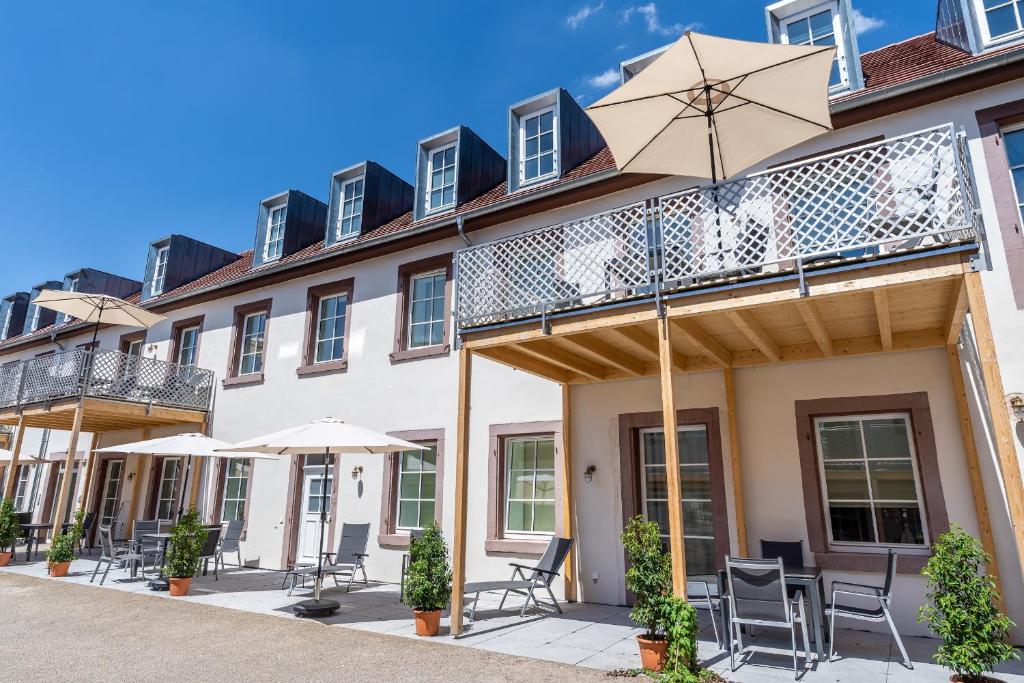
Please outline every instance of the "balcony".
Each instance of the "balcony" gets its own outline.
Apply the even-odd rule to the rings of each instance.
[[[621,302],[637,302],[701,287],[762,279],[774,275],[822,269],[827,266],[973,242],[981,234],[964,138],[945,125],[731,180],[637,202],[607,212],[463,249],[456,254],[457,281],[456,318],[459,329],[477,328],[568,311],[583,311]]]
[[[95,422],[87,431],[104,431],[108,429],[202,421],[211,404],[215,374],[209,370],[125,354],[119,351],[75,349],[0,366],[0,423],[15,424],[23,415],[32,417],[28,425],[63,428],[81,399],[87,407],[86,422]]]

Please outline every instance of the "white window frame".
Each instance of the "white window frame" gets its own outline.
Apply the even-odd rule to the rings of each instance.
[[[414,325],[426,326],[431,327],[439,321],[443,326],[447,324],[444,309],[446,297],[447,279],[447,268],[441,268],[410,275],[408,286],[408,300],[406,346],[406,350],[429,348],[444,345],[444,328],[442,328],[442,335],[440,340],[436,343],[419,346],[413,346],[413,329]],[[431,297],[431,311],[433,307],[433,302],[439,298],[442,302],[442,316],[440,320],[434,320],[432,314],[430,320],[418,322],[413,321],[415,281],[420,278],[436,278],[439,274],[445,278],[442,285],[440,297],[436,296]]]
[[[929,546],[928,541],[930,537],[918,462],[918,453],[913,433],[913,426],[910,413],[905,412],[894,412],[890,413],[862,413],[814,418],[813,423],[816,453],[827,536],[826,540],[832,552],[886,553],[890,548],[903,550],[910,554],[927,554]],[[819,425],[823,423],[857,421],[862,423],[867,420],[896,418],[904,420],[906,425],[916,499],[922,526],[923,544],[884,543],[877,541],[873,543],[838,541],[833,540],[829,499]],[[863,426],[860,427],[862,459],[864,463],[871,514],[871,522],[875,527],[876,539],[878,532],[874,504],[897,503],[907,504],[909,501],[880,500],[875,498],[871,486],[870,471],[868,467],[869,460]],[[831,502],[865,502],[861,500],[841,500]],[[839,461],[853,461],[853,458]]]
[[[263,259],[265,262],[279,259],[283,253],[283,244],[285,236],[285,229],[287,217],[287,203],[283,203],[274,206],[268,207],[267,216],[267,229],[263,249]],[[274,216],[279,211],[284,211],[280,223],[275,223]],[[280,245],[276,247],[277,253],[271,254],[271,245]],[[274,231],[275,226],[279,226],[280,229],[275,238]]]
[[[1009,172],[1011,186],[1014,191],[1014,199],[1018,209],[1018,217],[1024,216],[1024,205],[1017,198],[1021,196],[1019,191],[1024,190],[1024,188],[1018,188],[1015,180],[1013,171],[1016,169],[1024,169],[1024,163],[1014,166],[1008,155],[1008,152],[1004,152],[1005,158]],[[1006,135],[1014,133],[1024,133],[1024,124],[1017,124],[1012,126],[1008,126],[1000,129],[1000,135],[1005,138]],[[1004,150],[1008,148],[1004,143]]]
[[[346,205],[350,204],[354,207],[356,201],[365,199],[365,176],[361,175],[342,182],[339,194],[340,201],[336,229],[336,240],[339,241],[355,237],[360,233],[363,213],[361,203],[359,212],[354,212],[349,216],[345,216]],[[358,183],[362,183],[358,195],[354,190],[352,200],[346,200],[345,192],[348,187],[356,185]],[[349,232],[343,232],[343,222],[346,218],[351,219]]]
[[[35,332],[38,328],[39,322],[41,314],[41,307],[36,304],[32,304],[33,310],[32,315],[30,321],[30,327],[29,332]]]
[[[341,299],[343,314],[334,316],[332,320],[344,317],[347,324],[349,297],[347,292],[321,296],[317,304],[317,315],[314,323],[316,327],[312,355],[314,364],[337,362],[344,359],[346,342],[345,335],[345,327],[343,323],[341,336],[335,336],[324,338],[320,338],[320,325],[323,319],[324,305],[330,299]],[[342,339],[342,349],[340,357],[320,360],[318,351],[321,342],[329,341],[333,342]]]
[[[199,326],[194,325],[182,328],[178,332],[178,339],[175,362],[179,365],[190,367],[196,367],[198,363]],[[186,348],[191,348],[193,357],[191,363],[186,363],[182,362],[183,353]],[[194,343],[191,347],[185,345],[185,337],[190,332],[195,332]]]
[[[415,443],[424,446],[433,446],[434,457],[435,461],[433,473],[435,478],[435,485],[428,498],[424,497],[422,476],[425,471],[422,467],[422,454],[429,451],[410,451],[413,453],[421,456],[421,469],[414,471],[418,475],[420,498],[402,498],[402,476],[404,472],[405,456],[409,451],[397,453],[398,461],[395,474],[396,479],[394,519],[396,531],[407,532],[424,528],[425,519],[419,518],[420,526],[401,526],[401,502],[415,502],[417,506],[417,515],[421,514],[419,507],[423,502],[432,502],[434,506],[434,516],[425,523],[436,520],[437,510],[437,496],[436,492],[437,478],[439,474],[437,467],[437,441],[423,441]]]
[[[503,499],[503,534],[505,538],[551,538],[558,530],[558,495],[556,482],[558,466],[557,445],[553,434],[538,434],[510,436],[502,440],[502,467],[504,472]],[[524,441],[551,441],[553,453],[552,486],[554,486],[554,496],[551,500],[553,507],[553,519],[554,529],[550,531],[526,531],[509,528],[509,514],[510,504],[514,501],[518,502],[531,501],[533,505],[532,526],[536,528],[536,502],[548,500],[537,498],[535,493],[533,499],[512,498],[510,494],[511,480],[511,466],[510,447],[512,443]],[[533,469],[535,486],[538,468]]]
[[[521,187],[545,181],[558,176],[559,170],[559,154],[558,115],[557,106],[554,104],[519,116],[519,143],[518,147],[519,167],[519,183]],[[552,115],[552,143],[553,167],[551,172],[527,179],[525,175],[526,151],[526,124],[529,119],[538,118],[549,111]],[[541,154],[538,146],[538,154],[536,158],[539,160]]]
[[[837,2],[826,2],[801,12],[779,18],[781,40],[785,44],[790,44],[788,32],[788,25],[801,20],[806,20],[815,15],[827,10],[831,12],[832,26],[839,68],[840,82],[829,87],[830,94],[846,89],[851,83],[846,61],[846,47],[844,34]]]
[[[974,0],[976,12],[981,28],[983,41],[986,46],[990,46],[1014,40],[1024,36],[1024,14],[1021,9],[1017,4],[1016,0],[1006,0],[997,7],[989,8],[989,11],[1008,5],[1012,5],[1017,21],[1018,29],[1012,32],[993,37],[989,28],[988,17],[984,4],[984,0]]]
[[[80,285],[80,277],[76,277],[69,279],[67,289],[64,291],[71,292],[77,292]],[[62,324],[67,322],[71,319],[70,315],[61,312],[59,322]]]
[[[6,310],[3,324],[0,330],[0,340],[3,340],[7,338],[12,317],[15,301],[11,300]]]
[[[126,352],[126,355],[130,357],[141,358],[143,349],[145,343],[145,339],[137,339],[129,342]]]
[[[14,510],[17,512],[26,512],[31,511],[34,507],[34,501],[36,490],[37,479],[36,475],[37,469],[37,465],[20,464],[14,474],[18,477],[15,483],[13,500],[14,504]]]
[[[247,496],[249,489],[252,470],[252,462],[250,458],[231,458],[226,461],[224,482],[224,486],[222,491],[221,512],[221,522],[237,521],[239,519],[245,519],[245,514],[247,511],[245,508]],[[228,492],[229,483],[233,480],[245,480],[245,494],[240,497],[229,497]],[[241,505],[242,515],[240,518],[229,518],[226,514],[229,502]],[[232,476],[232,464],[240,460],[243,464],[243,476]]]
[[[160,476],[157,485],[154,513],[155,518],[159,520],[167,520],[171,519],[176,511],[176,504],[178,499],[175,495],[178,487],[182,485],[182,481],[183,465],[181,457],[166,457],[161,460]],[[169,498],[161,497],[164,487],[165,482],[168,481],[168,465],[172,462],[176,463],[175,472],[172,481],[171,489]],[[165,503],[168,505],[167,516],[161,517],[161,506]]]
[[[266,329],[266,311],[256,311],[246,315],[243,319],[240,334],[240,341],[238,353],[238,376],[262,373],[263,369],[263,347]],[[250,320],[263,317],[263,323],[258,334],[249,333],[248,328]],[[258,349],[251,353],[247,353],[247,339],[258,337]],[[244,368],[244,362],[247,356],[254,356],[253,370],[246,372]]]
[[[99,526],[112,526],[116,523],[119,511],[118,500],[118,489],[124,476],[126,461],[122,459],[112,459],[107,462],[107,468],[104,480],[101,484],[99,512]],[[107,502],[112,502],[112,508],[108,516],[107,512]],[[113,483],[112,497],[107,487]],[[114,471],[115,466],[117,470],[116,477]]]
[[[449,143],[426,150],[427,159],[426,174],[426,190],[424,200],[425,211],[428,213],[453,208],[457,202],[458,164],[458,140]],[[432,183],[434,155],[453,148],[457,149],[454,155],[452,191],[453,197],[450,203],[433,206],[431,202],[431,195],[434,188]],[[443,166],[442,168],[442,183],[440,187],[443,196],[443,188],[447,186],[443,182]]]
[[[157,249],[155,260],[153,279],[151,285],[151,295],[154,296],[161,294],[164,288],[168,261],[169,257],[169,246],[164,246]]]

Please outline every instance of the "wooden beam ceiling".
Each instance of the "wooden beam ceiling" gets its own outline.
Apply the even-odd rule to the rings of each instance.
[[[723,367],[730,367],[732,362],[732,354],[713,338],[695,322],[689,319],[682,319],[676,318],[670,320],[679,332],[691,343],[697,347],[703,354]]]
[[[609,375],[610,369],[565,349],[552,340],[539,340],[517,345],[516,348],[540,360],[560,367],[564,369],[594,380],[603,380]]]
[[[807,300],[797,301],[797,308],[807,327],[813,337],[821,352],[826,357],[831,357],[835,354],[833,343],[819,311],[817,307],[812,301]]]
[[[946,341],[948,345],[957,344],[969,304],[966,283],[962,278],[959,282],[955,282],[947,309],[943,329],[947,331]]]
[[[564,342],[568,345],[572,346],[579,350],[587,351],[594,355],[599,357],[605,362],[621,371],[633,376],[643,376],[646,370],[644,362],[640,359],[623,351],[609,344],[593,334],[584,335],[571,335],[564,337]]]
[[[781,361],[781,353],[778,345],[771,336],[757,320],[752,312],[744,310],[726,311],[727,316],[770,362],[777,363]]]
[[[886,291],[883,289],[872,291],[877,320],[881,344],[884,351],[892,351],[893,345],[892,330],[888,299]]]

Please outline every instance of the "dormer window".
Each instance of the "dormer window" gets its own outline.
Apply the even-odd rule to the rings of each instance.
[[[29,328],[29,332],[33,332],[37,330],[39,325],[40,316],[42,309],[40,306],[33,304],[33,310],[30,322]]]
[[[444,147],[431,151],[428,173],[429,182],[426,211],[435,211],[455,204],[456,154],[456,144],[453,143]]]
[[[520,118],[520,177],[522,185],[554,175],[557,171],[557,157],[555,127],[555,109],[553,106],[539,112]]]
[[[77,292],[79,289],[80,281],[80,277],[73,277],[68,280],[66,292]],[[58,319],[58,324],[64,324],[71,320],[71,316],[62,312]]]
[[[361,226],[363,209],[364,187],[364,177],[359,177],[347,181],[343,183],[341,192],[342,196],[341,215],[338,220],[337,239],[341,240],[358,235]]]
[[[833,11],[832,5],[819,6],[808,11],[783,20],[782,34],[783,42],[794,45],[811,45],[815,46],[840,45],[838,40],[841,33],[838,23],[838,18]],[[842,50],[838,50],[832,66],[829,82],[830,89],[837,88],[843,85],[845,81],[845,76],[842,72],[842,64],[840,57]]]
[[[1024,3],[1020,0],[976,0],[980,11],[984,16],[983,28],[986,33],[986,42],[1004,39],[1024,32]]]
[[[170,249],[168,245],[157,249],[154,273],[151,289],[152,296],[160,295],[163,292],[165,283],[169,253]]]
[[[266,241],[264,249],[264,261],[274,260],[280,257],[283,251],[285,230],[285,226],[287,211],[287,204],[272,208],[269,212]]]
[[[12,300],[7,307],[2,327],[0,330],[0,340],[4,340],[8,338],[8,335],[14,307],[14,303]]]

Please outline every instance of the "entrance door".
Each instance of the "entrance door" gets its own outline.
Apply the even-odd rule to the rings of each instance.
[[[310,465],[308,459],[303,471],[304,475],[302,499],[299,523],[299,537],[296,558],[298,563],[316,563],[320,545],[320,511],[322,492],[327,516],[325,528],[329,527],[331,510],[331,500],[333,485],[333,468],[329,468],[326,484],[326,491],[322,491],[321,486],[325,483],[322,479],[323,473],[322,456],[320,456],[320,464]],[[324,551],[332,550],[324,547]]]
[[[116,523],[119,510],[118,501],[121,480],[123,475],[125,461],[121,459],[108,460],[106,464],[104,480],[100,491],[99,526],[111,526]]]
[[[688,425],[678,427],[678,435],[684,544],[687,575],[710,574],[716,572],[715,543],[715,530],[709,460],[707,428],[703,425]],[[668,544],[668,493],[664,446],[664,433],[660,427],[640,430],[640,450],[642,511],[647,519],[658,522],[662,530],[662,536]]]
[[[71,480],[62,521],[64,523],[68,523],[75,508],[74,502],[76,498],[76,491],[78,483],[78,477],[80,469],[79,463],[75,463],[72,469]],[[50,520],[51,524],[56,513],[57,506],[56,501],[63,485],[63,479],[65,472],[65,466],[62,462],[59,467],[54,490],[54,502],[51,507]]]

